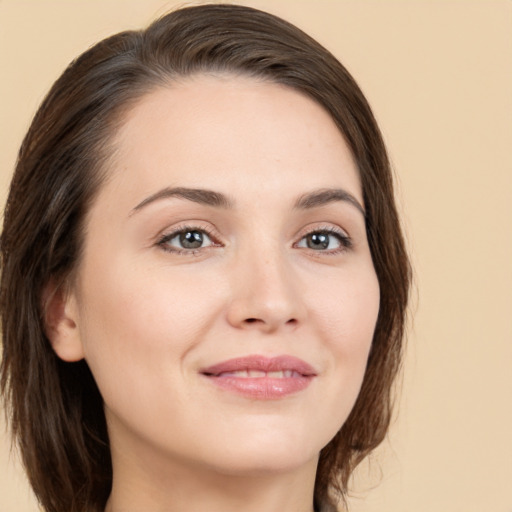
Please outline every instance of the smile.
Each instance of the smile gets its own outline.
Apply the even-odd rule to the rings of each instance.
[[[302,360],[292,356],[282,356],[271,358],[255,355],[228,360],[203,369],[199,372],[211,382],[224,390],[255,399],[264,400],[274,400],[295,394],[307,388],[317,374],[312,366]]]
[[[241,370],[239,371],[227,372],[223,372],[215,376],[218,377],[226,377],[249,378],[266,378],[264,377],[273,378],[297,378],[303,375],[293,370],[289,370],[273,371],[267,372],[259,370]]]

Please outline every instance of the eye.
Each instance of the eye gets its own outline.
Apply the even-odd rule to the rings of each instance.
[[[322,251],[334,253],[350,248],[352,244],[350,238],[346,235],[340,232],[330,229],[328,230],[323,230],[313,231],[304,236],[297,244],[296,247],[310,249],[316,251]]]
[[[166,251],[179,253],[184,252],[191,252],[215,245],[208,233],[204,229],[198,228],[180,228],[179,230],[166,234],[159,240],[158,245],[162,247]]]

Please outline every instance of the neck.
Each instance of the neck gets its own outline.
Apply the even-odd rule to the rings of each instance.
[[[192,465],[164,462],[157,457],[153,457],[146,462],[117,457],[113,456],[113,464],[114,474],[112,492],[104,512],[139,512],[144,509],[158,512],[313,512],[313,497],[317,460],[313,460],[302,466],[293,470],[276,472],[257,471],[234,475]]]
[[[122,450],[115,442],[111,444],[113,473],[112,491],[104,512],[139,512],[144,509],[153,512],[262,512],[313,512],[313,495],[318,457],[295,467],[278,470],[270,470],[266,469],[228,472],[163,455],[160,451],[146,446],[142,451],[135,445],[128,446],[124,445]]]

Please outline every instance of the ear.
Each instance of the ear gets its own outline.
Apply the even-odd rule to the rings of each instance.
[[[75,295],[67,290],[67,286],[61,282],[57,283],[55,279],[52,278],[43,289],[42,298],[42,309],[45,332],[55,353],[63,360],[69,362],[79,361],[84,358],[84,353],[78,326],[78,309]]]

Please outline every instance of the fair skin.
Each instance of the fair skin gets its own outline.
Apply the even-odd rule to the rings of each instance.
[[[85,358],[103,395],[111,445],[114,477],[106,512],[241,512],[311,512],[318,454],[345,422],[360,389],[379,308],[379,289],[366,237],[361,186],[352,154],[330,116],[312,100],[286,87],[242,77],[224,76],[199,76],[150,92],[130,111],[115,138],[115,151],[108,177],[87,215],[84,252],[70,294],[50,306],[49,336],[58,355],[69,362]],[[302,362],[310,369],[271,374],[251,367],[255,374],[211,375],[204,369],[246,356]]]

